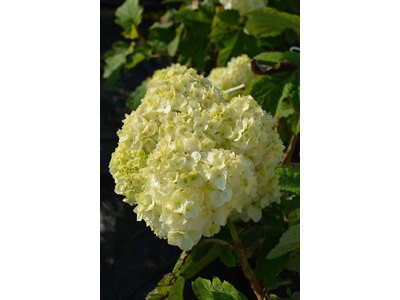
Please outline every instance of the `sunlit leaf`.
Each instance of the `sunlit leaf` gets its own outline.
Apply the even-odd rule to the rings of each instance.
[[[252,34],[257,37],[271,37],[276,36],[282,33],[285,29],[289,29],[293,30],[298,34],[300,34],[300,17],[296,15],[282,12],[270,7],[258,10],[252,12],[247,15],[249,18],[246,24],[246,29]]]
[[[127,62],[125,66],[125,69],[128,70],[133,68],[139,63],[144,60],[148,60],[149,59],[152,52],[152,51],[151,47],[144,45],[145,46],[136,47],[134,50],[133,54],[128,57]]]
[[[286,269],[296,272],[300,272],[300,250],[293,250],[289,255],[289,256],[288,260],[285,266]]]
[[[229,283],[227,281],[221,282],[219,278],[214,277],[212,282],[209,280],[199,277],[192,283],[192,288],[196,295],[199,300],[248,300],[243,294],[239,292]]]
[[[178,48],[182,32],[184,28],[183,24],[182,24],[175,29],[176,34],[173,40],[169,43],[167,47],[168,53],[170,56],[174,56],[175,55]]]
[[[291,193],[298,195],[300,194],[300,169],[296,168],[292,166],[278,166],[276,169],[276,173],[280,176],[279,180],[279,184],[281,188],[281,191]]]
[[[135,44],[133,41],[129,44],[123,41],[117,41],[112,45],[112,49],[107,52],[104,56],[104,59],[106,64],[104,68],[103,78],[108,78],[114,71],[118,71],[126,63],[126,59],[129,54],[133,53]]]
[[[300,64],[300,54],[296,52],[290,51],[286,52],[265,52],[261,53],[254,57],[254,59],[263,64],[267,64],[271,63],[274,64],[284,62],[289,62],[294,64],[298,66],[299,68]]]
[[[286,232],[284,233],[280,239],[278,244],[275,248],[271,250],[267,256],[267,259],[271,259],[271,260],[282,256],[292,251],[300,248],[300,226],[296,226],[291,228]]]
[[[139,5],[139,0],[126,0],[121,6],[117,8],[116,13],[115,11],[116,18],[115,22],[119,25],[125,29],[126,29],[130,28],[132,23],[133,23],[137,26],[141,23],[142,17],[143,7]]]

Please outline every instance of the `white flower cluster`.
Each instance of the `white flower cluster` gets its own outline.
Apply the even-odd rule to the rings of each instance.
[[[245,83],[257,77],[257,75],[251,71],[251,61],[249,57],[245,54],[238,57],[233,58],[228,62],[227,67],[214,68],[210,73],[207,78],[211,81],[212,85],[218,87],[223,91]],[[243,90],[240,91],[243,92]],[[229,95],[232,96],[232,94]]]
[[[229,10],[234,9],[239,11],[240,15],[243,15],[255,10],[260,9],[266,6],[266,2],[263,0],[220,0],[219,2],[223,5],[226,10]]]
[[[234,98],[230,101],[225,100],[218,88],[212,86],[209,80],[197,74],[195,70],[178,65],[174,65],[157,73],[149,83],[147,92],[137,110],[126,116],[123,127],[118,131],[119,143],[110,163],[110,171],[116,182],[116,192],[125,196],[124,201],[135,206],[138,221],[144,220],[157,236],[168,239],[169,244],[178,246],[187,251],[199,242],[201,236],[211,237],[220,231],[220,226],[224,226],[229,216],[247,221],[251,219],[258,221],[261,217],[261,209],[275,201],[279,201],[280,191],[275,169],[282,158],[284,147],[278,135],[272,130],[273,120],[250,96]]]

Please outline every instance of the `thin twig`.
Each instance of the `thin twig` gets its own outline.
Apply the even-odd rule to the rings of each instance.
[[[212,238],[204,240],[198,244],[198,246],[208,243],[218,243],[226,246],[230,246],[230,243],[227,242],[223,240],[215,238]]]
[[[293,133],[290,140],[288,147],[285,153],[282,161],[282,165],[289,165],[294,151],[296,145],[298,140],[299,134],[296,135]]]
[[[275,124],[274,129],[274,130],[277,134],[279,130],[279,126],[280,124],[279,123],[280,119],[278,119]]]
[[[235,246],[235,250],[242,268],[244,274],[249,281],[252,288],[258,300],[264,300],[265,297],[263,289],[254,272],[254,271],[249,264],[241,241],[240,240],[237,232],[233,223],[229,217],[227,223],[227,224],[233,239]]]
[[[164,57],[168,57],[170,55],[163,53],[154,53],[150,55],[150,58]]]

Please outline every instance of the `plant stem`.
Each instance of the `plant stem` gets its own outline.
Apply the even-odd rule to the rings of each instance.
[[[229,229],[233,239],[235,247],[235,250],[242,268],[244,274],[249,281],[252,288],[258,300],[264,300],[265,297],[263,289],[260,283],[257,279],[253,269],[252,269],[247,260],[246,255],[244,249],[234,225],[230,218],[228,218],[227,223]]]
[[[238,234],[234,225],[230,218],[227,219],[227,224],[229,229],[234,242],[235,246],[239,243],[240,240],[239,239]]]
[[[281,120],[278,119],[275,124],[274,129],[274,130],[277,134],[279,130],[279,124],[280,126],[279,121]]]
[[[282,165],[289,165],[294,151],[296,145],[298,140],[299,134],[295,135],[296,134],[292,134],[287,150],[285,153],[283,158]]]
[[[227,242],[223,240],[215,238],[209,238],[211,239],[207,239],[202,241],[197,245],[202,245],[208,243],[217,243],[227,246],[231,246],[230,243]]]

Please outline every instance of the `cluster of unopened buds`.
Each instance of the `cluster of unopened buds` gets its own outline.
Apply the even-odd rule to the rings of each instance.
[[[138,108],[127,116],[122,127],[118,132],[119,142],[110,162],[110,171],[115,180],[117,193],[125,196],[124,201],[135,207],[138,221],[144,220],[158,237],[168,239],[169,244],[178,246],[184,250],[189,250],[198,243],[202,236],[210,237],[219,232],[221,227],[225,225],[228,217],[257,222],[261,217],[263,208],[280,199],[279,178],[275,173],[275,169],[282,159],[284,147],[278,135],[272,128],[275,121],[249,96],[235,97],[229,100],[225,99],[218,87],[213,86],[209,80],[184,66],[174,65],[158,71],[148,83],[147,92]]]

